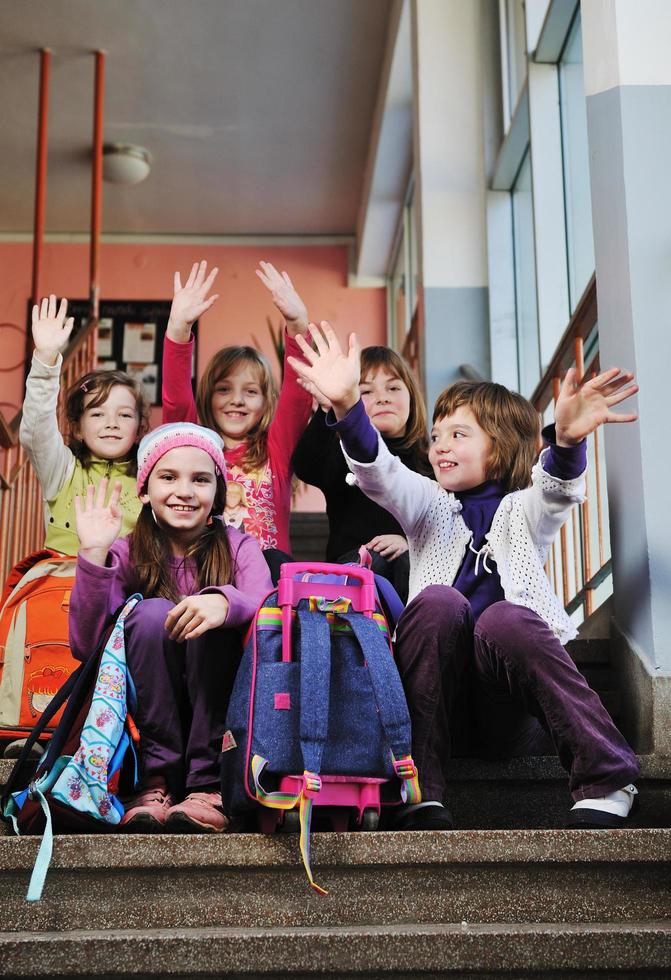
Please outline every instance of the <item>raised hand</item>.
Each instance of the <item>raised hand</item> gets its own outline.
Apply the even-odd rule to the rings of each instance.
[[[174,293],[167,330],[168,337],[174,341],[184,343],[189,341],[192,324],[209,309],[219,297],[218,293],[207,297],[219,270],[216,266],[207,275],[207,262],[204,260],[193,265],[186,283],[182,285],[180,273],[174,272]]]
[[[639,389],[638,384],[632,383],[634,375],[626,372],[621,374],[619,368],[612,368],[587,381],[580,385],[576,368],[569,368],[561,388],[555,407],[556,440],[558,445],[568,446],[577,444],[602,424],[632,422],[638,417],[635,413],[619,414],[612,411],[612,407],[635,394]]]
[[[227,599],[222,593],[205,593],[186,597],[171,610],[165,621],[165,628],[169,634],[171,639],[181,642],[200,636],[208,630],[222,626],[225,622],[228,614],[229,604]]]
[[[259,269],[255,270],[258,277],[270,292],[273,302],[285,319],[289,335],[294,337],[299,334],[307,334],[308,326],[308,319],[306,306],[293,285],[288,273],[284,271],[280,274],[271,263],[261,261]]]
[[[96,490],[92,483],[88,485],[85,500],[75,495],[74,502],[77,534],[80,542],[80,552],[92,563],[104,566],[109,550],[121,531],[122,521],[122,513],[119,503],[122,487],[121,481],[115,481],[108,503],[105,503],[109,480],[103,477]]]
[[[45,364],[54,365],[58,358],[58,354],[65,348],[73,328],[74,322],[74,317],[67,317],[67,300],[62,298],[58,311],[56,296],[52,294],[48,298],[43,298],[39,307],[35,304],[32,309],[32,334],[35,347],[35,353],[40,361]]]
[[[289,362],[300,378],[312,384],[330,402],[337,418],[342,418],[359,400],[360,357],[361,349],[354,334],[350,334],[347,355],[343,352],[337,336],[327,321],[322,321],[319,327],[314,324],[309,324],[309,331],[316,348],[314,350],[300,334],[295,338],[307,363],[290,356]]]

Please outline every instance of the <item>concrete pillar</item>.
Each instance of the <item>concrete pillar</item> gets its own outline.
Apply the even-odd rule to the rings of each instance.
[[[412,0],[412,36],[414,85],[413,127],[414,131],[415,208],[417,216],[419,276],[423,291],[425,320],[424,367],[429,410],[442,389],[459,377],[459,366],[467,363],[487,378],[490,371],[485,203],[486,195],[484,106],[483,101],[484,75],[493,53],[497,58],[496,5],[478,0]]]
[[[629,706],[628,727],[637,734],[640,747],[671,755],[671,464],[667,396],[671,361],[671,29],[671,4],[662,0],[582,0],[582,24],[601,359],[602,366],[619,366],[635,371],[641,390],[637,399],[638,424],[606,427],[606,448],[614,579],[613,622],[624,669],[638,694]]]

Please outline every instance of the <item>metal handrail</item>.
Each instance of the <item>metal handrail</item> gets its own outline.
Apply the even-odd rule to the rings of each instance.
[[[598,428],[588,439],[588,457],[593,457],[593,482],[579,508],[573,510],[570,521],[561,530],[558,543],[553,544],[547,563],[547,571],[569,614],[582,609],[583,616],[589,616],[594,609],[594,592],[611,574],[611,563],[607,539],[607,493],[605,469],[602,463],[601,435]],[[541,417],[559,394],[562,376],[569,367],[575,366],[581,379],[592,376],[600,370],[597,327],[598,315],[596,281],[592,276],[558,345],[551,361],[530,399]],[[595,527],[597,541],[592,541]]]

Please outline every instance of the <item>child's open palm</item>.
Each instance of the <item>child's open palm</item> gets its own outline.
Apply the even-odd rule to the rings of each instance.
[[[108,503],[105,502],[109,480],[103,477],[96,490],[92,483],[88,485],[84,501],[77,495],[74,500],[77,533],[80,541],[80,551],[85,552],[87,558],[96,564],[104,564],[108,551],[120,533],[122,524],[122,513],[119,503],[122,487],[121,481],[115,481]]]
[[[67,300],[63,297],[57,311],[57,297],[52,294],[48,298],[43,298],[39,307],[35,304],[32,309],[32,333],[36,356],[45,363],[55,364],[59,353],[64,349],[68,341],[74,325],[74,317],[67,317]]]
[[[199,263],[194,263],[184,286],[179,271],[174,273],[174,292],[169,321],[169,335],[171,326],[177,332],[190,334],[190,329],[193,323],[208,310],[212,307],[218,298],[218,294],[207,296],[219,271],[216,266],[207,275],[207,262],[204,260]]]
[[[360,357],[360,347],[354,334],[350,334],[347,354],[343,352],[337,336],[328,321],[322,321],[319,327],[311,323],[309,329],[316,349],[312,348],[301,335],[296,338],[307,364],[290,356],[289,361],[299,377],[310,383],[330,401],[337,417],[343,417],[359,399]]]
[[[306,306],[293,285],[288,273],[284,271],[280,274],[270,262],[259,261],[260,268],[255,270],[258,277],[271,294],[273,302],[284,318],[287,324],[287,329],[291,336],[307,333],[308,325],[308,319]]]
[[[555,407],[556,440],[559,445],[575,445],[581,441],[601,424],[631,422],[636,420],[638,416],[634,413],[619,414],[612,411],[613,407],[633,395],[639,390],[638,385],[632,383],[634,375],[630,373],[620,374],[619,368],[611,368],[580,385],[576,368],[569,368],[561,388]]]

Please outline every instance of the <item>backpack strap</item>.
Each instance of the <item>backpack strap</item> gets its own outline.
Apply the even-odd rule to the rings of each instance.
[[[326,743],[328,727],[331,663],[331,640],[329,624],[325,613],[316,615],[299,603],[297,614],[300,630],[301,663],[300,668],[300,741],[305,771],[315,774],[320,773],[323,751]]]
[[[391,749],[394,769],[402,783],[401,796],[404,802],[416,803],[421,801],[417,771],[411,756],[411,724],[405,696],[399,674],[387,644],[373,620],[352,613],[338,613],[339,617],[349,623],[360,645],[366,659],[381,723]]]
[[[31,749],[56,713],[68,699],[83,673],[89,672],[93,668],[87,667],[88,661],[79,666],[68,678],[64,684],[60,687],[42,713],[38,722],[26,738],[25,744],[21,751],[3,788],[3,792],[0,801],[0,817],[6,803],[14,789],[22,768],[28,759]],[[43,757],[39,760],[37,768],[45,768],[50,757],[54,753],[49,751],[52,744],[51,740]]]

